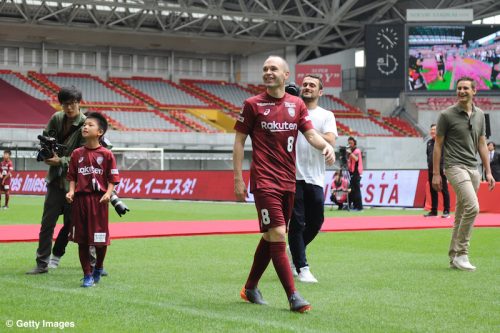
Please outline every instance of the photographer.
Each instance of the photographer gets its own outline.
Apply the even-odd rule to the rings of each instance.
[[[363,206],[360,186],[361,176],[363,171],[363,167],[362,156],[360,149],[356,147],[357,141],[352,137],[348,137],[348,147],[346,151],[348,156],[347,163],[349,172],[351,177],[350,186],[351,188],[350,201],[353,202],[353,210],[358,211],[363,211]]]
[[[60,257],[64,255],[68,239],[70,220],[70,207],[65,198],[69,185],[66,177],[70,156],[73,150],[83,145],[83,141],[81,129],[86,118],[80,111],[79,103],[82,99],[82,94],[75,86],[62,88],[58,94],[58,100],[62,108],[62,112],[57,112],[52,116],[43,132],[43,136],[54,138],[57,143],[65,146],[63,152],[49,157],[44,153],[39,154],[41,158],[49,167],[47,178],[47,192],[45,198],[40,231],[38,248],[36,254],[36,266],[26,274],[39,274],[48,272],[49,260],[54,262],[52,267],[57,267]],[[54,229],[60,215],[64,215],[64,224],[55,242],[52,259],[50,258]]]

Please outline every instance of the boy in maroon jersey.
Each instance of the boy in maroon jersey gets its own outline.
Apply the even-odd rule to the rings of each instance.
[[[3,154],[3,159],[0,163],[1,180],[0,187],[0,207],[1,205],[1,192],[5,193],[5,204],[1,209],[8,209],[9,200],[10,196],[10,186],[12,174],[13,166],[12,162],[10,158],[11,154],[11,150],[5,150]]]
[[[84,275],[82,287],[90,287],[99,282],[103,269],[103,264],[107,248],[110,243],[108,224],[108,205],[113,188],[119,181],[119,174],[116,166],[116,162],[112,152],[101,145],[100,141],[107,129],[107,121],[100,113],[94,112],[88,114],[82,129],[82,135],[86,142],[84,146],[74,150],[71,156],[70,164],[68,169],[67,178],[69,182],[69,191],[66,195],[67,202],[72,203],[72,225],[70,237],[74,242],[79,244],[79,256]],[[89,250],[89,246],[95,246],[96,254],[96,262],[93,274],[92,271]]]
[[[285,92],[285,82],[289,75],[289,67],[285,60],[277,56],[270,56],[263,65],[263,81],[266,88],[266,92],[247,99],[234,127],[236,131],[233,156],[235,187],[235,194],[238,201],[246,201],[246,188],[242,175],[242,166],[246,137],[250,136],[252,140],[252,162],[250,172],[250,190],[254,195],[261,230],[263,236],[256,250],[252,267],[247,281],[240,294],[244,300],[257,304],[266,304],[257,286],[261,277],[271,260],[287,295],[291,311],[304,312],[311,309],[311,305],[299,295],[295,288],[292,273],[286,252],[286,237],[287,225],[291,217],[294,202],[295,182],[295,142],[299,130],[303,133],[309,143],[324,154],[327,163],[332,164],[335,159],[333,148],[315,131],[309,118],[307,108],[302,100]]]

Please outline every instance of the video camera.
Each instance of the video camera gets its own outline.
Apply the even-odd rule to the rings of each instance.
[[[285,85],[285,92],[292,95],[297,96],[301,95],[300,94],[300,87],[294,82],[290,82],[289,84]]]
[[[339,156],[340,166],[345,168],[347,167],[348,155],[352,153],[351,147],[347,146],[340,146],[339,149]]]
[[[117,191],[113,191],[110,198],[110,201],[115,210],[120,217],[123,215],[125,215],[127,211],[131,211],[130,210],[127,205],[124,204],[118,196],[116,192]]]
[[[38,135],[37,139],[38,138],[40,142],[40,147],[37,154],[37,158],[36,158],[38,162],[54,157],[54,153],[60,156],[64,155],[64,151],[68,148],[64,145],[58,144],[55,138],[48,136]]]

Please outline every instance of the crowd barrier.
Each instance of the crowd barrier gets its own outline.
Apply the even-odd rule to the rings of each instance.
[[[197,200],[235,201],[234,191],[233,172],[229,170],[224,171],[121,171],[121,181],[116,189],[120,197],[127,198],[170,199]],[[361,182],[361,188],[363,203],[368,206],[430,208],[430,196],[427,181],[427,170],[365,170]],[[46,191],[45,177],[47,171],[22,171],[15,172],[11,183],[12,194],[25,194],[44,195]],[[483,183],[479,191],[480,204],[482,212],[500,212],[500,188],[492,192],[488,191],[487,184]],[[331,204],[330,197],[330,186],[333,176],[333,171],[327,171],[325,178],[325,205]],[[455,196],[450,185],[451,204],[453,209],[455,202]],[[246,184],[249,184],[249,172],[244,170],[243,175]],[[254,197],[249,192],[247,201],[252,202]]]

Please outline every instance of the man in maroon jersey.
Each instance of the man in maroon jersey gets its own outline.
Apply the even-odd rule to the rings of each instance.
[[[3,159],[0,163],[0,170],[1,174],[0,179],[1,180],[0,185],[0,208],[1,206],[1,192],[5,193],[5,204],[1,209],[8,209],[9,207],[10,187],[13,168],[12,162],[10,158],[11,154],[11,150],[5,150],[3,154]]]
[[[257,304],[266,304],[257,286],[261,277],[271,260],[287,294],[291,311],[304,312],[311,309],[311,305],[296,291],[291,270],[286,253],[286,237],[287,225],[292,213],[295,188],[295,143],[299,129],[310,144],[323,152],[327,163],[333,164],[335,158],[333,148],[315,131],[309,118],[307,108],[302,100],[298,97],[285,93],[285,82],[289,76],[289,67],[285,60],[277,56],[269,56],[263,66],[263,81],[266,88],[266,92],[247,99],[234,127],[236,131],[233,156],[235,187],[235,194],[238,201],[244,201],[246,196],[246,188],[242,175],[242,164],[246,139],[250,134],[253,149],[250,173],[250,190],[254,196],[261,230],[263,236],[256,250],[252,267],[248,279],[240,294],[244,300]]]

